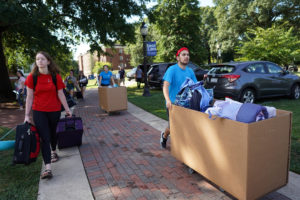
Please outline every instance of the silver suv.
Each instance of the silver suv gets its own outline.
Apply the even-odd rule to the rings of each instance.
[[[221,98],[228,97],[243,102],[251,103],[260,98],[280,96],[289,96],[294,99],[300,99],[300,77],[292,74],[284,70],[279,66],[269,61],[249,61],[247,62],[233,62],[213,65],[211,70],[204,76],[204,84],[206,88],[214,88],[214,98]]]

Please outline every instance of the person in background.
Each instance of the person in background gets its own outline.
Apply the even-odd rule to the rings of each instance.
[[[176,96],[180,90],[180,88],[183,83],[186,79],[187,77],[191,78],[194,82],[198,82],[197,81],[196,77],[192,69],[188,67],[189,59],[190,57],[188,48],[184,47],[183,47],[178,50],[176,54],[177,64],[170,66],[167,70],[163,78],[164,82],[163,87],[163,92],[166,103],[167,115],[168,118],[169,116],[169,112],[172,108],[172,103],[174,103]],[[162,148],[166,148],[166,144],[168,137],[170,134],[170,128],[168,124],[168,126],[162,134],[161,132],[161,136],[160,143]]]
[[[84,98],[84,94],[86,87],[88,83],[88,79],[87,78],[84,74],[83,71],[79,71],[78,82],[79,87],[82,94],[82,98]]]
[[[122,82],[124,87],[125,85],[125,71],[123,66],[119,68],[121,69],[119,71],[120,81],[120,85],[119,83],[120,87]]]
[[[25,82],[27,89],[27,95],[25,111],[25,117],[24,122],[28,122],[31,123],[30,114],[32,109],[33,120],[41,139],[41,145],[42,155],[45,166],[45,171],[41,175],[41,179],[52,178],[51,163],[58,161],[59,158],[56,152],[56,146],[57,142],[56,133],[56,127],[61,115],[61,103],[65,109],[67,116],[71,117],[72,113],[67,103],[63,90],[65,86],[59,73],[58,68],[48,53],[41,51],[36,54],[34,66],[31,73],[30,73]],[[33,77],[37,76],[37,81],[35,87]],[[56,76],[56,86],[53,81],[52,76]]]
[[[24,84],[26,79],[25,78],[23,73],[21,72],[23,71],[18,70],[16,74],[18,79],[17,81],[16,90],[18,92],[17,94],[17,98],[20,108],[20,110],[23,110],[23,104],[25,103],[23,103],[26,97],[26,89],[25,84]]]
[[[69,76],[66,77],[65,82],[66,86],[66,90],[70,95],[73,99],[74,95],[74,90],[77,85],[77,80],[75,76],[74,75],[74,70],[70,70],[70,72]]]
[[[135,74],[135,78],[137,83],[137,87],[140,88],[140,85],[142,81],[143,72],[140,68],[140,66],[138,66]]]
[[[99,85],[100,83],[99,87],[105,86],[109,86],[110,85],[110,81],[112,81],[113,85],[115,85],[114,78],[113,80],[113,75],[111,71],[109,71],[109,69],[107,65],[104,65],[103,67],[104,71],[101,72],[99,76]]]

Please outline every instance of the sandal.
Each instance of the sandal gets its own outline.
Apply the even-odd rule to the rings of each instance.
[[[52,178],[53,175],[52,174],[51,170],[47,169],[42,173],[41,178],[41,179],[45,179],[48,178],[48,179]]]
[[[51,163],[57,162],[59,159],[58,154],[56,153],[52,153],[51,156]]]

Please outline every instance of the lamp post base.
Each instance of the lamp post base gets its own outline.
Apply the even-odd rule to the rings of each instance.
[[[146,87],[146,85],[143,92],[143,96],[147,97],[151,96],[150,92],[149,87]]]

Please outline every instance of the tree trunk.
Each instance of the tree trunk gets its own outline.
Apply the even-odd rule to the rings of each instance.
[[[6,66],[6,61],[4,53],[3,43],[2,42],[3,33],[0,29],[0,102],[8,101],[11,100],[14,96],[13,91],[12,93],[12,88],[9,77],[8,70]]]

